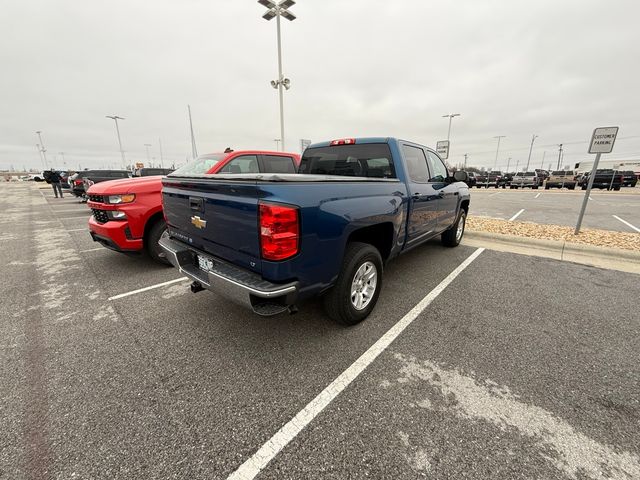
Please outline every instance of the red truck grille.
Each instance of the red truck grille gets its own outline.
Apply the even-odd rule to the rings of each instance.
[[[105,203],[104,200],[104,196],[100,195],[89,195],[89,200],[95,202],[101,203]]]
[[[108,222],[109,218],[106,212],[106,211],[98,209],[92,209],[92,212],[94,217],[97,222],[103,224]]]

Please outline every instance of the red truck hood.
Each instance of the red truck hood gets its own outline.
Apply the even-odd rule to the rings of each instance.
[[[157,176],[139,177],[127,179],[119,179],[97,183],[91,186],[87,192],[87,194],[99,195],[109,195],[131,193],[136,193],[136,190],[143,187],[147,190],[152,189],[153,185],[157,183],[157,190],[160,191],[162,187],[162,176]]]

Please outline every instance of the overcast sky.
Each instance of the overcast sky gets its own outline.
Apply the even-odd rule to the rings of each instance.
[[[470,165],[493,167],[497,135],[506,135],[501,144],[498,167],[505,167],[508,157],[525,164],[532,134],[537,134],[531,164],[538,168],[546,151],[545,166],[557,160],[557,144],[565,143],[565,164],[587,159],[587,142],[594,126],[620,125],[620,134],[611,158],[640,159],[640,3],[635,0],[441,1],[417,0],[300,0],[291,10],[299,17],[293,22],[283,21],[283,65],[293,87],[285,95],[285,128],[288,151],[299,151],[301,137],[316,141],[359,136],[396,136],[432,146],[447,136],[447,113],[462,113],[452,123],[450,163],[459,163],[468,152]],[[68,168],[118,166],[120,161],[114,123],[104,115],[126,116],[120,127],[127,160],[146,161],[145,143],[152,144],[151,155],[159,163],[158,138],[162,141],[165,163],[183,163],[191,151],[186,104],[191,104],[198,153],[221,151],[224,147],[274,149],[279,133],[278,96],[268,83],[277,77],[276,25],[261,18],[266,9],[253,0],[111,0],[107,2],[71,0],[4,0],[0,17],[0,168],[41,167],[35,131],[41,129],[50,165],[63,169],[62,151]]]

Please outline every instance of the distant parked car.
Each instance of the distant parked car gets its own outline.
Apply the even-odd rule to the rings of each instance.
[[[477,181],[477,178],[475,173],[473,172],[469,172],[467,173],[468,177],[466,182],[468,187],[472,187],[476,185]]]
[[[593,188],[612,190],[620,190],[622,184],[623,178],[622,172],[616,171],[612,169],[597,169],[594,177],[592,187]],[[588,172],[581,183],[581,189],[586,191],[590,180],[591,172]]]
[[[542,183],[541,179],[535,171],[530,171],[528,172],[517,172],[513,178],[510,185],[510,189],[515,189],[528,187],[534,189],[538,189],[541,183]]]
[[[547,179],[545,185],[545,189],[549,189],[553,187],[561,188],[565,187],[571,190],[575,189],[577,183],[575,177],[574,171],[553,171]]]
[[[513,178],[514,173],[509,173],[503,172],[499,180],[498,181],[498,187],[505,188],[508,186],[510,186]]]
[[[498,183],[500,180],[503,172],[497,171],[491,171],[487,173],[485,172],[478,174],[477,179],[476,187],[479,188],[483,187],[487,188],[492,187],[498,188]]]
[[[131,177],[130,171],[125,170],[86,170],[76,173],[71,179],[72,183],[71,188],[72,193],[77,197],[81,198],[86,202],[86,191],[92,184],[104,181]]]
[[[134,176],[139,177],[152,176],[163,175],[167,175],[175,170],[174,169],[162,168],[141,168],[134,171]]]
[[[623,177],[622,182],[622,186],[636,187],[638,181],[638,177],[635,173],[634,171],[623,171],[622,173]]]

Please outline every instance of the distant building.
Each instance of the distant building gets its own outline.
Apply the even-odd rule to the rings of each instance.
[[[622,171],[631,170],[637,174],[640,174],[640,160],[603,160],[601,159],[598,165],[599,168],[603,169],[624,170]],[[574,167],[575,171],[579,173],[588,171],[592,171],[594,160],[587,160],[576,163]]]

